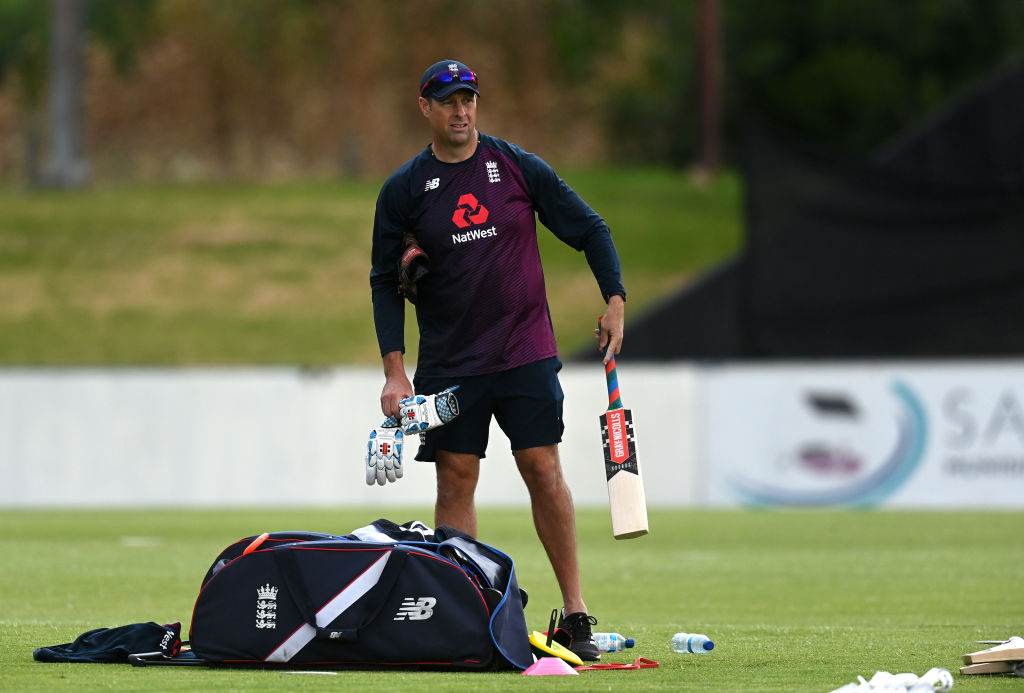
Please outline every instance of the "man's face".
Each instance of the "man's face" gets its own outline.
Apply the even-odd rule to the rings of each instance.
[[[476,135],[475,121],[477,101],[477,95],[469,90],[463,89],[455,92],[441,101],[420,97],[421,110],[429,122],[433,135],[442,143],[452,147],[457,147],[469,144]]]

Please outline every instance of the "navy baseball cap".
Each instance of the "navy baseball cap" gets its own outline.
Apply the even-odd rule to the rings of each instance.
[[[443,100],[456,91],[462,89],[467,89],[479,95],[478,82],[476,73],[465,64],[455,60],[442,60],[432,65],[424,72],[420,82],[420,95],[426,98],[432,98],[436,100]]]

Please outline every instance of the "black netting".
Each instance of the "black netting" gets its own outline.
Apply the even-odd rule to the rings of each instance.
[[[1016,353],[1024,350],[1024,325],[1013,325],[1024,306],[1024,187],[1005,185],[980,185],[913,178],[889,168],[837,160],[789,145],[762,127],[747,129],[745,160],[748,271],[743,281],[749,341],[745,349],[749,356],[933,356]]]
[[[902,172],[926,180],[977,185],[1019,186],[1024,180],[1024,129],[1021,125],[1024,114],[1024,61],[1017,61],[1000,70],[963,96],[950,102],[933,117],[899,135],[876,152],[873,160],[885,169]]]
[[[1004,70],[923,124],[900,135],[865,161],[846,160],[793,141],[762,123],[747,123],[742,144],[747,244],[740,256],[629,324],[627,350],[632,358],[823,358],[1000,356],[1024,354],[1024,228],[1024,62]]]

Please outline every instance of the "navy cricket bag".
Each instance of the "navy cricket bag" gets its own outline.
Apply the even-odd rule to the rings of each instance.
[[[517,583],[512,558],[453,529],[441,527],[425,541],[360,540],[353,535],[341,536],[308,532],[278,532],[242,539],[223,550],[207,573],[194,608],[190,636],[191,651],[205,662],[230,664],[323,665],[362,667],[401,666],[483,669],[527,667],[533,662],[523,610],[523,597]]]

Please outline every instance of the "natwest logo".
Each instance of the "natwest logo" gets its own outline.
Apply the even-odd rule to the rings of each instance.
[[[480,204],[475,196],[471,194],[465,194],[459,197],[456,210],[453,215],[452,220],[458,228],[466,228],[472,225],[485,223],[489,214],[487,208]]]

